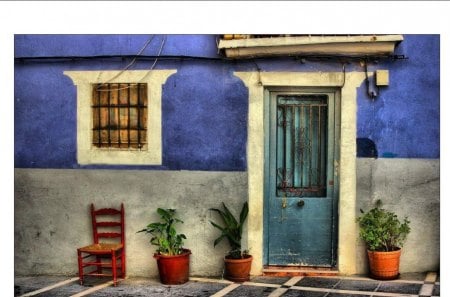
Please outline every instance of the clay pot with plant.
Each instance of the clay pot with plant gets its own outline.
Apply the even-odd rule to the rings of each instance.
[[[368,256],[370,273],[371,277],[376,279],[389,280],[398,278],[400,262],[401,251],[407,236],[410,232],[409,221],[406,216],[402,222],[395,213],[381,208],[381,201],[378,200],[375,207],[366,213],[361,209],[362,215],[356,219],[359,225],[359,234],[361,239],[365,242]]]
[[[222,202],[223,209],[213,208],[209,209],[219,214],[222,223],[209,222],[222,233],[214,241],[214,247],[220,243],[223,239],[227,239],[230,249],[224,257],[224,278],[236,282],[243,282],[249,280],[252,261],[253,257],[248,254],[248,250],[242,250],[242,244],[241,244],[243,228],[248,215],[248,204],[246,201],[243,205],[238,220],[233,214],[226,205]]]
[[[153,257],[156,259],[159,273],[160,279],[163,284],[173,285],[186,283],[189,279],[189,263],[191,251],[183,247],[184,241],[187,237],[183,234],[178,234],[175,225],[179,223],[183,223],[183,221],[176,217],[176,209],[168,209],[158,208],[157,212],[160,216],[160,221],[151,223],[136,233],[144,232],[150,235],[150,244],[158,247]]]

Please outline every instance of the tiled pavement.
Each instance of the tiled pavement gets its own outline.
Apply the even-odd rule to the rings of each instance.
[[[220,279],[212,279],[191,277],[189,282],[183,285],[173,286],[162,285],[158,280],[139,278],[129,278],[121,281],[117,287],[113,287],[110,281],[98,278],[86,279],[84,287],[79,285],[76,277],[72,278],[57,276],[15,277],[15,296],[72,296],[76,297],[87,296],[107,297],[120,296],[124,297],[139,296],[182,296],[186,297],[209,296],[219,297],[224,296],[236,296],[275,297],[279,296],[290,297],[365,297],[373,296],[382,297],[411,297],[440,296],[440,279],[438,273],[430,272],[428,273],[402,274],[399,279],[392,281],[379,281],[361,276],[346,277],[342,276],[322,277],[299,276],[293,277],[271,277],[265,276],[253,277],[249,282],[241,283],[234,283]]]

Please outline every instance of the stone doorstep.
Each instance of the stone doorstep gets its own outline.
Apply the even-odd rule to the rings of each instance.
[[[263,276],[287,276],[291,277],[298,276],[338,276],[339,272],[337,269],[327,268],[299,267],[291,267],[269,266],[265,266],[263,270]]]

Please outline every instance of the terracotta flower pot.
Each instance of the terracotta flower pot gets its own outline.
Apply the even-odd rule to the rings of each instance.
[[[250,272],[252,260],[252,256],[248,255],[248,256],[242,259],[230,259],[226,258],[224,259],[225,267],[225,276],[224,274],[225,279],[235,282],[242,282],[249,281],[250,277]]]
[[[169,285],[176,285],[186,283],[189,279],[189,263],[191,251],[185,248],[183,253],[179,255],[170,256],[157,254],[154,254],[154,257],[157,261],[158,269],[161,283]]]
[[[399,265],[400,261],[401,249],[395,251],[387,252],[367,251],[368,255],[370,272],[371,276],[376,279],[385,280],[390,280],[398,278],[399,274]]]

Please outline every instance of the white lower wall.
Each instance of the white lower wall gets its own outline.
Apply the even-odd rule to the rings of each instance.
[[[406,215],[411,222],[411,232],[408,236],[402,252],[400,267],[400,273],[407,272],[438,271],[440,264],[440,161],[435,159],[362,159],[357,159],[357,215],[360,215],[359,209],[369,210],[377,199],[381,199],[385,208],[397,213],[401,221]],[[357,258],[357,269],[360,274],[368,271],[364,242],[358,239]]]
[[[225,243],[213,248],[213,242],[218,232],[209,224],[212,214],[208,209],[219,205],[224,200],[231,208],[239,210],[243,201],[248,199],[247,172],[144,171],[140,170],[67,170],[45,169],[15,169],[14,228],[15,253],[14,258],[15,275],[59,274],[77,275],[76,247],[91,243],[92,236],[90,226],[89,206],[92,201],[100,207],[118,205],[124,201],[126,214],[127,268],[129,276],[157,277],[157,268],[152,256],[154,249],[148,242],[146,235],[135,233],[157,218],[156,207],[178,208],[180,217],[186,222],[178,228],[187,236],[186,246],[192,250],[191,263],[191,275],[218,276],[222,274],[223,263],[222,259],[228,247]],[[357,159],[357,203],[355,213],[359,216],[359,209],[368,210],[377,199],[381,199],[386,207],[397,212],[400,218],[408,216],[411,222],[411,232],[403,249],[400,272],[437,271],[440,263],[440,189],[439,160],[425,159]],[[355,260],[357,273],[367,273],[367,263],[364,243],[359,240],[355,242],[346,242],[341,246],[356,246]],[[245,235],[244,243],[248,241]]]
[[[243,201],[247,201],[247,173],[241,172],[148,171],[136,170],[65,170],[43,169],[15,169],[14,236],[15,247],[14,264],[16,275],[55,274],[74,275],[78,274],[76,248],[92,243],[89,207],[92,202],[99,207],[119,206],[122,201],[125,206],[126,225],[127,271],[128,276],[158,276],[155,260],[151,257],[156,249],[148,243],[150,237],[142,233],[135,233],[160,217],[156,213],[157,207],[176,208],[184,224],[179,225],[179,231],[187,236],[185,247],[192,249],[191,262],[191,275],[221,275],[223,266],[223,257],[228,248],[225,242],[214,248],[212,243],[219,233],[209,222],[213,215],[208,209],[212,207],[220,207],[220,202],[225,201],[230,208],[240,210]]]

